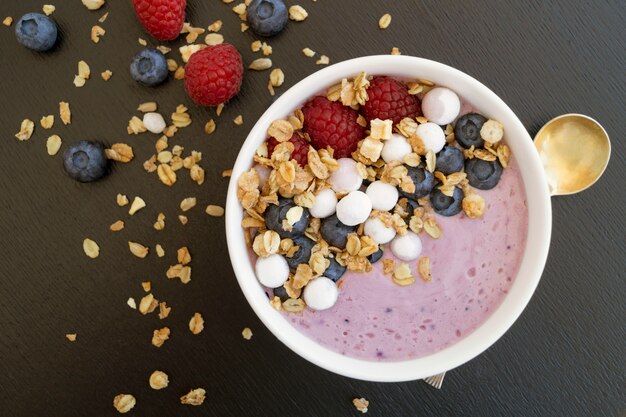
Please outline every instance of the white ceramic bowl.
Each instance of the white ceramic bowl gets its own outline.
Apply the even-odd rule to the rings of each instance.
[[[228,192],[226,212],[226,229],[230,258],[242,291],[255,312],[272,333],[297,354],[322,368],[346,376],[365,380],[385,382],[415,380],[455,368],[483,352],[501,337],[519,316],[529,301],[540,279],[548,253],[551,231],[551,203],[544,171],[529,134],[510,108],[491,90],[465,73],[440,63],[416,57],[382,55],[357,58],[327,67],[307,77],[285,92],[261,117],[251,131],[241,149],[234,167]],[[374,362],[347,357],[323,347],[298,331],[278,312],[271,307],[263,288],[257,281],[244,239],[244,233],[240,224],[244,214],[236,196],[238,177],[251,167],[255,150],[266,138],[266,130],[273,120],[287,116],[307,99],[346,77],[356,76],[361,70],[373,75],[386,75],[411,79],[419,78],[431,80],[437,84],[451,88],[483,114],[501,122],[505,129],[507,142],[520,166],[526,193],[529,215],[527,244],[518,275],[504,301],[480,327],[457,343],[440,351],[421,358],[395,362]]]

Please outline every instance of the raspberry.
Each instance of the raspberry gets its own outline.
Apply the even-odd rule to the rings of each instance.
[[[362,108],[362,113],[365,118],[369,120],[378,118],[384,120],[391,119],[395,125],[405,117],[414,118],[421,114],[420,103],[417,97],[409,94],[405,85],[397,80],[388,77],[381,76],[373,78],[367,91],[369,99]]]
[[[302,108],[304,116],[304,124],[303,129],[310,137],[312,145],[317,149],[322,149],[329,146],[334,149],[334,158],[340,158],[349,157],[356,149],[358,141],[364,138],[366,129],[357,123],[358,113],[354,110],[348,107],[344,106],[339,102],[332,102],[322,96],[317,96],[307,102]]]
[[[227,101],[238,93],[242,84],[243,67],[241,55],[233,45],[226,43],[211,46],[192,54],[185,68],[185,78],[184,83],[187,93],[196,103],[206,106],[214,106]]]
[[[295,132],[289,141],[294,145],[294,150],[292,153],[291,158],[295,160],[303,167],[308,163],[308,159],[309,143]],[[274,149],[279,143],[274,137],[270,137],[267,144],[268,146],[268,154],[270,158],[273,153]]]
[[[132,0],[135,11],[139,21],[147,32],[158,40],[172,40],[177,38],[181,31],[185,18],[186,0]]]

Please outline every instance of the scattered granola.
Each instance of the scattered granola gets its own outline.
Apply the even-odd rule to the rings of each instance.
[[[181,404],[199,406],[204,402],[205,398],[206,391],[202,388],[198,388],[192,390],[180,398]]]
[[[46,145],[48,154],[52,156],[57,154],[62,144],[62,142],[61,138],[57,135],[51,135],[47,140]]]
[[[154,298],[153,294],[150,293],[145,296],[140,300],[139,307],[139,311],[142,315],[146,315],[153,312],[155,310],[158,305],[158,300]]]
[[[109,149],[105,149],[105,154],[107,158],[115,161],[123,163],[127,163],[131,161],[134,157],[133,149],[128,145],[124,143],[115,143]]]
[[[8,16],[4,18],[2,23],[4,23],[2,24],[8,27],[11,26],[12,22],[13,22],[13,18],[10,16]]]
[[[181,215],[179,215],[178,218],[180,222],[182,225],[186,225],[188,223],[188,219],[187,216]]]
[[[148,254],[150,249],[136,242],[128,241],[128,244],[130,252],[134,255],[139,258],[145,258]]]
[[[126,195],[118,194],[117,193],[116,201],[118,205],[118,206],[122,207],[130,203]]]
[[[136,400],[134,396],[130,394],[120,394],[115,396],[113,400],[113,404],[116,409],[119,413],[126,413],[130,411],[136,404]],[[93,3],[93,1],[87,0],[83,0],[83,4],[87,5],[87,3]],[[104,1],[102,0],[102,4]]]
[[[90,39],[95,43],[99,43],[101,37],[105,36],[106,31],[105,29],[98,25],[94,25],[91,29]]]
[[[133,297],[129,297],[127,301],[127,305],[131,308],[135,310],[137,309],[137,307],[135,299]]]
[[[29,119],[24,119],[21,124],[20,131],[16,134],[15,135],[16,138],[21,141],[25,141],[30,139],[33,133],[34,129],[35,126],[33,121]]]
[[[247,340],[251,340],[253,334],[250,328],[247,327],[243,329],[242,333],[242,337]]]
[[[379,20],[378,25],[380,29],[387,29],[389,26],[391,22],[391,15],[387,13],[388,14],[384,14]]]
[[[242,115],[238,115],[233,121],[234,124],[238,126],[243,125],[244,122],[243,117]]]
[[[191,332],[195,335],[196,335],[202,332],[204,328],[204,321],[202,316],[200,313],[196,312],[190,320],[189,323],[189,328]]]
[[[113,75],[112,71],[108,70],[106,70],[101,73],[101,77],[104,81],[108,81],[112,76]]]
[[[93,259],[97,258],[99,256],[100,250],[100,249],[97,243],[91,239],[87,238],[83,240],[83,249],[85,254],[89,257]]]
[[[156,244],[155,249],[156,252],[158,257],[160,258],[164,257],[165,253],[164,249],[163,248],[160,244]]]
[[[152,344],[156,347],[161,347],[165,342],[165,341],[169,339],[170,333],[170,329],[167,327],[163,327],[163,328],[155,330],[154,329],[152,340]]]
[[[152,389],[159,390],[165,388],[169,385],[169,379],[167,374],[161,371],[157,370],[150,375],[149,380],[149,384]]]
[[[302,51],[305,56],[309,57],[313,57],[315,54],[315,52],[309,48],[307,47],[302,50]]]
[[[105,0],[81,0],[83,4],[87,9],[92,10],[96,10],[100,8],[101,8],[103,4],[104,6]]]
[[[196,206],[197,201],[196,197],[188,197],[184,199],[183,199],[180,204],[180,209],[184,212],[185,212]]]
[[[288,8],[289,16],[290,20],[296,21],[298,22],[303,21],[308,17],[308,13],[307,12],[302,6],[298,5],[295,5]]]
[[[43,116],[40,120],[40,124],[42,128],[47,129],[49,129],[53,127],[54,123],[54,115],[46,115],[48,116]]]
[[[71,342],[72,342],[76,341],[77,337],[77,334],[75,333],[71,333],[73,334],[66,334],[65,337]]]
[[[316,61],[316,65],[328,65],[330,61],[329,57],[325,55],[321,55],[319,59]]]
[[[110,230],[115,232],[120,231],[124,228],[125,225],[123,220],[118,220],[109,226]]]
[[[129,213],[131,216],[143,208],[147,206],[144,200],[140,197],[136,196],[133,201],[129,210]]]
[[[272,67],[272,62],[270,58],[256,58],[248,67],[249,69],[259,71],[266,70]]]
[[[355,408],[362,413],[368,413],[369,401],[364,398],[353,398],[352,402]]]
[[[219,217],[223,216],[225,211],[223,207],[215,205],[208,205],[205,210],[208,215],[211,216],[215,217]]]
[[[60,117],[64,125],[67,125],[71,123],[71,112],[69,103],[61,101],[59,104],[59,109]]]

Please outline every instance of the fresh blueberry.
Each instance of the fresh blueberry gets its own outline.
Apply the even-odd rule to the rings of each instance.
[[[46,51],[53,47],[57,39],[57,25],[51,18],[39,13],[27,13],[20,18],[16,25],[15,30],[17,41],[24,46],[30,49],[41,52]]]
[[[415,185],[415,193],[407,193],[399,189],[399,193],[403,196],[410,199],[416,200],[429,194],[433,187],[435,182],[433,174],[424,168],[426,167],[422,164],[417,167],[408,167],[408,175]]]
[[[462,171],[464,166],[464,157],[462,151],[452,146],[447,145],[438,153],[436,160],[436,169],[446,175]]]
[[[487,120],[484,116],[476,113],[468,113],[458,119],[456,123],[454,131],[457,142],[464,148],[470,148],[472,145],[476,148],[483,147],[484,141],[480,135],[480,131],[483,125]]]
[[[452,197],[447,196],[437,187],[435,187],[430,194],[430,201],[435,212],[441,215],[449,217],[458,214],[462,208],[462,202],[464,195],[462,189],[455,187]]]
[[[278,205],[269,205],[265,213],[265,220],[268,228],[277,232],[282,239],[291,238],[302,235],[308,226],[309,220],[309,213],[308,209],[304,208],[300,220],[293,225],[291,231],[287,231],[283,229],[283,222],[286,218],[287,212],[291,209],[296,206],[292,199],[280,199]]]
[[[498,160],[491,161],[487,161],[476,158],[465,161],[465,171],[470,185],[481,190],[488,190],[494,188],[499,182],[502,172],[502,166]]]
[[[329,258],[330,264],[326,270],[323,275],[332,280],[336,282],[343,276],[346,271],[346,267],[338,263],[335,258]]]
[[[299,247],[298,251],[291,257],[286,257],[287,262],[291,270],[296,270],[299,264],[308,264],[311,255],[311,251],[316,242],[306,236],[303,235],[292,238],[294,244]]]
[[[104,176],[107,170],[107,160],[105,155],[103,146],[99,143],[84,140],[70,146],[65,152],[63,157],[64,167],[69,176],[78,181],[83,182],[91,182],[99,179]]]
[[[335,214],[322,220],[320,231],[323,238],[329,245],[340,249],[344,249],[346,245],[348,235],[355,232],[357,228],[356,226],[348,226],[344,224],[338,219],[336,214]]]
[[[154,86],[163,82],[168,77],[168,71],[166,59],[164,55],[159,50],[151,48],[145,48],[134,56],[131,62],[130,68],[130,72],[133,79],[147,86]]]
[[[257,35],[269,37],[278,34],[284,29],[288,22],[288,12],[283,0],[253,0],[248,7],[246,14],[247,22],[252,29]]]
[[[376,252],[368,256],[367,258],[370,263],[373,264],[377,262],[383,257],[384,253],[381,247],[380,249]]]
[[[275,288],[273,290],[273,296],[278,296],[282,302],[283,302],[290,298],[284,286],[279,286],[281,287]]]

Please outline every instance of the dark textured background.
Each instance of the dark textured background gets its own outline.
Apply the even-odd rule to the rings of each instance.
[[[421,382],[384,384],[355,381],[319,369],[289,351],[262,326],[240,293],[227,256],[222,219],[210,218],[202,212],[207,203],[224,204],[227,182],[219,173],[231,167],[253,121],[272,103],[266,89],[268,72],[247,73],[240,95],[226,106],[215,134],[207,138],[201,128],[214,111],[191,105],[179,81],[171,79],[160,88],[141,88],[128,75],[129,58],[140,49],[137,37],[149,39],[135,20],[129,0],[110,0],[99,12],[90,12],[76,0],[52,0],[58,8],[53,16],[61,28],[61,42],[51,53],[35,54],[16,44],[12,28],[0,27],[0,172],[0,257],[2,261],[0,295],[0,416],[115,416],[111,399],[120,392],[134,393],[138,402],[131,416],[343,416],[356,415],[350,399],[363,396],[370,400],[370,416],[624,416],[625,333],[624,238],[624,90],[626,10],[622,1],[359,1],[301,0],[310,15],[304,23],[291,23],[285,32],[268,42],[274,47],[273,62],[285,71],[286,81],[280,92],[320,67],[299,52],[304,46],[328,55],[333,63],[362,55],[386,53],[395,45],[404,53],[438,60],[468,72],[489,86],[512,107],[533,136],[548,119],[565,112],[581,112],[599,119],[613,139],[613,158],[599,184],[577,196],[553,198],[554,238],[544,276],[526,311],[507,334],[487,352],[448,375],[441,392]],[[208,180],[200,188],[183,175],[171,190],[140,166],[154,151],[151,135],[127,137],[126,124],[139,102],[156,100],[162,113],[169,116],[177,104],[188,103],[194,123],[169,142],[202,151]],[[131,164],[117,165],[106,179],[92,184],[78,184],[64,175],[60,156],[67,145],[82,139],[130,143],[137,156]],[[247,63],[254,59],[249,47],[253,33],[240,33],[238,17],[218,0],[189,0],[188,17],[195,26],[206,26],[218,18],[224,21],[223,35],[240,49]],[[141,281],[152,280],[154,294],[174,308],[164,323],[154,315],[143,317],[125,305],[127,297],[142,297]],[[193,281],[185,286],[165,278],[165,269],[175,261],[175,248],[187,244],[193,256]],[[31,141],[20,143],[13,136],[26,116],[37,122],[43,114],[57,114],[52,132],[37,127]],[[139,259],[128,254],[127,240],[164,245],[167,257]],[[41,10],[41,1],[0,1],[0,18]],[[147,207],[131,218],[114,203],[117,192],[145,198]],[[206,387],[207,399],[202,407],[181,406],[178,397],[193,387]],[[194,195],[200,201],[184,227],[176,219],[181,198]],[[172,384],[162,392],[149,389],[148,377],[155,368],[168,372]],[[72,85],[78,60],[89,62],[93,76],[81,90]],[[104,38],[96,45],[89,40],[90,28],[105,11],[110,11]],[[171,327],[173,337],[159,350],[150,345],[152,330],[163,325]],[[96,261],[84,257],[81,241],[88,236],[100,243],[101,255]],[[46,154],[45,139],[56,132],[65,140],[60,154],[52,158]],[[186,326],[195,310],[205,315],[205,331],[194,337]],[[58,118],[58,101],[70,101],[74,123],[64,127]],[[392,25],[384,32],[377,28],[378,18],[387,11],[393,15]],[[166,213],[166,229],[160,233],[151,228],[159,211]],[[126,229],[114,235],[107,226],[119,218],[126,220]],[[244,341],[239,332],[248,325],[255,333],[251,341]],[[108,67],[115,74],[106,84],[98,74]],[[243,113],[246,124],[237,128],[230,120]],[[79,333],[76,343],[67,342],[65,333]]]

